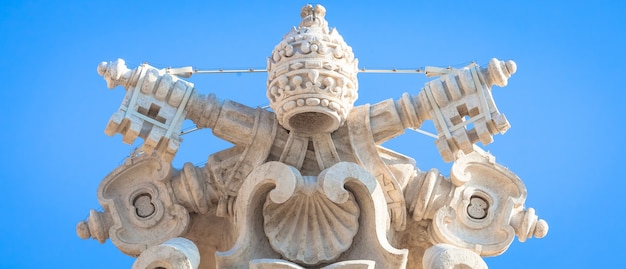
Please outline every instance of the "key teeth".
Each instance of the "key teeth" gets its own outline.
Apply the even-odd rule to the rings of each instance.
[[[179,149],[180,145],[180,140],[175,138],[171,138],[173,139],[169,139],[168,144],[168,152],[170,152],[174,153]]]
[[[456,131],[453,135],[453,139],[461,150],[465,153],[469,153],[473,151],[473,142],[470,137],[466,129],[462,128],[461,129]]]
[[[168,162],[172,161],[179,147],[180,143],[177,138],[170,138],[162,137],[157,147],[157,154],[161,156],[161,158]]]
[[[154,152],[166,161],[171,162],[180,146],[180,138],[174,137],[169,138],[165,136],[165,131],[160,128],[153,127],[149,135],[145,139],[142,149],[145,153],[150,154]]]
[[[499,132],[502,134],[503,134],[510,128],[510,124],[504,114],[499,114],[493,117],[493,121],[498,132]]]
[[[132,144],[136,139],[139,135],[141,131],[142,125],[138,123],[135,121],[129,119],[129,123],[127,128],[121,132],[123,136],[123,142],[127,144]]]
[[[127,94],[119,110],[112,115],[105,129],[105,133],[110,136],[120,133],[125,144],[133,144],[138,136],[144,140],[141,149],[148,154],[156,154],[166,160],[172,160],[180,145],[181,140],[177,132],[171,133],[167,130],[171,128],[180,128],[181,121],[185,118],[184,110],[193,96],[193,84],[179,79],[173,75],[166,74],[148,65],[142,65],[133,70],[128,69],[123,58],[110,62],[101,62],[97,68],[98,74],[102,76],[110,89],[122,85],[126,87]],[[152,104],[157,105],[156,110],[152,109]],[[155,111],[157,115],[146,115]],[[154,123],[153,119],[161,123]],[[172,107],[164,107],[168,105]]]
[[[167,140],[167,147],[163,153],[163,158],[168,161],[172,161],[176,153],[180,146],[180,142],[179,139],[173,138]]]
[[[144,143],[143,147],[150,153],[159,147],[159,144],[163,138],[164,134],[164,132],[161,128],[153,126],[152,126],[148,133],[147,137],[144,138]]]
[[[489,130],[489,128],[486,123],[482,122],[480,123],[482,124],[475,124],[475,129],[476,129],[479,140],[483,145],[487,145],[493,142],[493,137]]]
[[[440,154],[445,162],[449,162],[454,161],[454,154],[455,150],[451,148],[449,143],[445,137],[439,137],[435,142]]]
[[[124,116],[123,112],[119,111],[118,111],[112,115],[104,131],[106,135],[111,136],[112,136],[119,132],[120,128],[124,122]]]

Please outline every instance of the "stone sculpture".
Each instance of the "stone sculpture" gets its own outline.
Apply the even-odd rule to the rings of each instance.
[[[256,108],[198,93],[192,84],[170,69],[158,69],[144,64],[130,71],[122,60],[99,64],[98,69],[110,88],[123,85],[127,92],[120,108],[111,118],[105,131],[108,135],[121,134],[125,143],[132,143],[138,136],[144,140],[141,153],[131,156],[103,180],[98,190],[98,199],[104,208],[103,212],[92,210],[88,219],[77,225],[78,236],[103,242],[108,238],[124,253],[138,257],[132,268],[431,268],[487,268],[481,257],[504,253],[516,235],[521,242],[528,238],[545,236],[548,229],[546,222],[538,219],[532,208],[525,209],[526,188],[515,174],[495,162],[495,158],[473,144],[491,144],[493,135],[507,131],[509,123],[496,107],[491,92],[491,85],[504,86],[516,69],[515,62],[492,59],[485,69],[474,65],[450,72],[427,83],[417,95],[404,94],[397,100],[389,99],[373,105],[353,106],[358,95],[357,60],[336,29],[328,30],[324,6],[305,5],[301,12],[302,20],[298,28],[293,28],[275,48],[268,60],[267,94],[273,111]],[[438,133],[437,146],[444,160],[454,162],[449,179],[436,170],[420,171],[412,159],[380,146],[384,142],[401,134],[408,128],[418,128],[425,120],[433,120]],[[215,135],[234,144],[232,148],[212,154],[203,168],[186,163],[180,171],[172,168],[171,161],[179,146],[181,123],[188,118],[200,128],[210,128]]]

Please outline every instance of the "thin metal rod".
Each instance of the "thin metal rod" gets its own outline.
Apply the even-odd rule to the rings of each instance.
[[[446,67],[440,67],[426,66],[424,67],[420,67],[416,69],[399,69],[395,68],[391,69],[375,69],[359,68],[359,73],[393,73],[416,74],[426,74],[426,76],[437,76],[449,73],[456,69],[450,66]],[[268,71],[264,68],[233,69],[202,70],[195,69],[189,65],[185,67],[175,68],[167,67],[166,71],[171,74],[184,77],[188,77],[194,74],[213,74],[236,73],[262,73]],[[468,66],[468,67],[477,65],[473,60]]]
[[[264,73],[268,71],[265,69],[257,69],[251,68],[249,69],[231,69],[227,70],[223,69],[211,70],[193,70],[193,74],[215,74],[238,73]],[[370,69],[360,68],[358,73],[386,73],[409,74],[421,74],[425,72],[424,69],[382,69]]]
[[[438,136],[432,133],[419,129],[415,128],[417,129],[410,128],[410,130],[414,131],[423,135],[436,139],[438,138]]]
[[[198,130],[200,129],[196,126],[189,128],[181,131],[180,134],[180,135],[184,135]]]
[[[428,68],[408,69],[372,69],[360,68],[358,73],[394,73],[417,74],[428,73]],[[268,71],[265,69],[257,69],[251,68],[249,69],[233,69],[227,70],[223,69],[211,70],[193,70],[193,74],[213,74],[236,73],[262,73]]]
[[[214,70],[194,70],[193,73],[196,74],[212,74],[231,73],[258,73],[267,72],[267,70],[265,69],[259,69],[249,68],[251,69],[227,70],[222,69]]]
[[[410,74],[417,73],[422,73],[426,72],[422,68],[416,69],[371,69],[360,68],[358,73],[406,73]]]

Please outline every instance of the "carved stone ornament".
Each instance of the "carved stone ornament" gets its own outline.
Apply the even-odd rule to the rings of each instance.
[[[284,214],[282,222],[278,221],[274,211],[275,204],[289,206],[291,199],[300,197],[304,188],[310,188],[297,170],[280,162],[270,162],[256,168],[247,179],[242,187],[235,206],[239,229],[239,237],[233,248],[226,252],[217,253],[219,268],[247,268],[248,261],[266,258],[278,259],[282,257],[294,263],[306,266],[326,264],[340,256],[348,260],[371,260],[380,264],[385,264],[390,268],[404,268],[406,261],[406,250],[399,250],[392,247],[387,240],[385,231],[388,226],[388,219],[385,200],[381,187],[373,176],[363,169],[352,163],[340,163],[324,171],[317,179],[315,191],[328,202],[341,205],[343,212],[333,212],[334,216],[313,215],[305,210],[309,220],[313,221],[305,235],[296,234],[303,229],[290,224],[301,221],[300,214]],[[265,211],[265,230],[262,234],[255,225],[259,223],[262,216],[251,213]],[[356,200],[363,210],[360,225],[352,220],[359,213],[354,206]],[[291,228],[290,239],[276,234],[283,231],[281,226]],[[336,223],[331,227],[321,227],[314,224],[323,224],[324,218]],[[317,236],[308,238],[302,236]]]
[[[193,242],[184,238],[173,238],[159,245],[150,247],[139,256],[133,265],[132,269],[145,269],[166,268],[189,269],[197,269],[200,262],[200,257],[199,250]]]
[[[349,193],[349,197],[344,203],[336,203],[330,200],[320,185],[323,181],[310,176],[298,176],[295,193],[285,202],[271,200],[273,196],[268,196],[263,209],[265,233],[270,240],[272,248],[288,259],[307,264],[315,264],[332,261],[351,246],[359,227],[358,219],[359,215],[359,208],[353,196]],[[343,185],[337,185],[332,189],[342,189]],[[302,245],[309,245],[304,249]]]
[[[168,189],[168,182],[172,174],[171,165],[158,158],[145,155],[138,158],[128,159],[126,163],[109,174],[101,183],[98,192],[98,198],[105,211],[103,213],[92,211],[88,222],[79,223],[77,230],[81,238],[93,237],[103,243],[108,237],[124,253],[135,256],[140,254],[149,247],[179,236],[185,233],[190,221],[187,209],[175,202]]]
[[[320,5],[314,7],[307,5],[301,11],[302,22],[298,28],[293,28],[275,48],[268,60],[268,74],[267,95],[281,125],[290,130],[305,133],[332,132],[344,123],[348,113],[357,97],[358,82],[356,77],[358,70],[358,62],[355,58],[351,48],[345,42],[336,29],[329,30],[327,22],[324,18],[326,11],[324,7]]]
[[[372,104],[353,106],[358,94],[357,59],[336,29],[330,29],[325,19],[326,9],[320,5],[305,5],[300,12],[301,24],[286,34],[268,58],[266,94],[272,109],[252,108],[230,100],[220,100],[213,94],[201,94],[192,83],[182,80],[195,72],[191,67],[158,69],[145,64],[130,70],[122,59],[97,65],[109,88],[124,86],[126,94],[119,109],[111,117],[104,132],[109,135],[121,134],[123,142],[131,144],[139,137],[145,142],[103,180],[97,190],[102,212],[92,210],[88,218],[77,225],[77,234],[83,239],[92,238],[103,244],[108,238],[122,252],[137,257],[132,269],[296,268],[355,269],[393,269],[416,268],[433,269],[488,268],[481,257],[498,255],[506,251],[516,235],[520,242],[532,237],[544,237],[549,229],[547,223],[537,217],[533,208],[525,208],[526,188],[519,177],[495,161],[495,157],[476,146],[493,142],[493,135],[504,132],[511,126],[498,109],[491,93],[493,85],[504,87],[517,68],[514,62],[492,59],[485,68],[472,64],[462,69],[427,67],[427,76],[436,76],[418,92]],[[437,130],[435,145],[444,161],[454,162],[449,179],[435,169],[421,171],[413,159],[383,147],[383,143],[400,135],[407,129],[416,129],[430,119]],[[191,120],[199,129],[210,128],[215,136],[231,143],[232,147],[209,155],[207,164],[200,166],[187,163],[179,170],[170,166],[181,142],[180,129],[184,120]]]
[[[453,165],[451,175],[452,182],[456,187],[450,201],[435,213],[431,230],[435,242],[447,243],[461,248],[473,250],[482,256],[493,256],[498,255],[505,251],[511,243],[516,234],[521,242],[533,236],[540,238],[545,236],[548,228],[546,222],[537,218],[532,208],[524,211],[524,203],[527,194],[526,189],[521,180],[509,170],[495,162],[495,158],[488,153],[476,151],[466,155],[459,153],[460,157]]]

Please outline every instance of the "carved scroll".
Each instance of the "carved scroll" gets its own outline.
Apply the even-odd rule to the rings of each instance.
[[[130,255],[138,255],[151,246],[157,245],[167,240],[184,234],[189,225],[189,215],[186,209],[175,202],[168,189],[169,180],[172,176],[172,170],[170,164],[164,162],[159,157],[145,155],[127,159],[126,163],[113,171],[103,180],[98,190],[98,198],[105,212],[93,212],[86,222],[80,222],[76,230],[83,238],[91,236],[103,243],[107,237],[123,252]]]
[[[239,234],[238,241],[230,251],[216,253],[218,268],[248,268],[248,260],[285,258],[290,262],[304,266],[329,264],[338,260],[371,260],[383,268],[405,268],[407,251],[396,249],[389,244],[386,237],[389,221],[385,200],[381,187],[371,174],[354,163],[339,163],[325,170],[317,177],[302,177],[297,169],[278,162],[269,162],[256,168],[245,181],[241,188],[235,205]],[[304,218],[308,222],[302,226],[308,226],[307,237],[288,237],[289,233],[303,228],[298,226]],[[340,224],[344,227],[337,226],[322,228],[326,221]],[[255,225],[261,225],[261,220],[265,225],[262,233]],[[333,239],[323,233],[344,233],[336,234]],[[265,211],[263,220],[255,212]],[[307,207],[306,203],[316,204]],[[335,211],[331,215],[327,210]]]
[[[543,237],[548,229],[545,221],[538,220],[532,209],[524,211],[524,204],[526,197],[526,188],[520,179],[509,170],[495,162],[495,158],[488,153],[476,151],[468,155],[460,154],[452,169],[451,176],[452,182],[456,187],[448,204],[440,208],[434,215],[431,233],[435,242],[450,244],[460,248],[470,249],[483,256],[492,256],[501,254],[507,249],[516,234],[523,240],[529,236]]]

